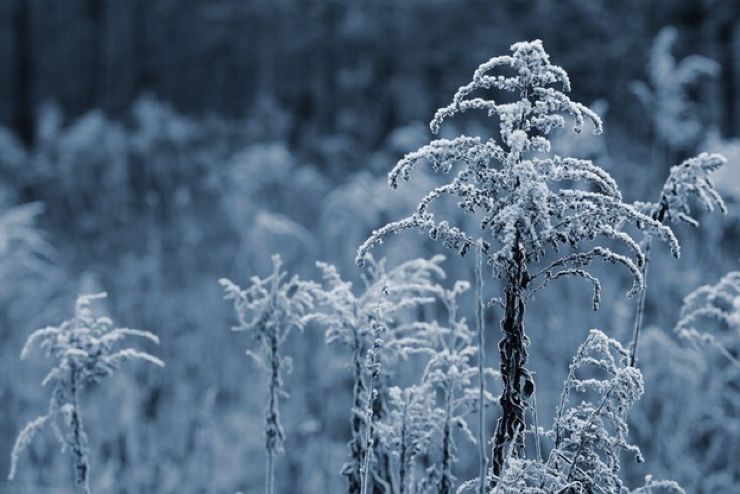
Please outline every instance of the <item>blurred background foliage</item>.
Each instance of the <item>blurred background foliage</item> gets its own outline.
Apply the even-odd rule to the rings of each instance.
[[[39,356],[21,364],[17,356],[28,333],[37,328],[69,317],[77,292],[108,291],[107,311],[122,325],[150,330],[160,335],[164,371],[135,367],[135,372],[117,375],[109,388],[89,390],[83,399],[94,456],[93,485],[96,491],[123,493],[188,493],[255,492],[262,484],[261,387],[257,369],[243,354],[248,341],[228,330],[234,321],[216,280],[226,275],[239,283],[268,272],[271,253],[280,252],[289,271],[316,278],[315,259],[336,263],[345,278],[360,280],[354,252],[372,229],[409,212],[434,178],[430,173],[394,192],[386,184],[385,174],[402,155],[430,140],[426,123],[483,60],[505,52],[514,41],[541,37],[553,61],[571,74],[575,100],[586,102],[606,119],[604,137],[562,135],[554,144],[559,153],[595,159],[616,178],[628,200],[656,200],[669,167],[702,150],[725,153],[730,162],[717,179],[729,204],[728,216],[703,215],[700,228],[676,227],[684,254],[678,262],[661,252],[654,255],[646,308],[647,333],[640,352],[648,392],[632,416],[635,439],[644,450],[648,467],[625,462],[627,478],[637,482],[648,471],[680,481],[689,492],[721,492],[740,481],[739,463],[715,458],[738,428],[737,382],[719,386],[724,364],[717,355],[701,353],[676,339],[672,332],[683,295],[740,265],[740,3],[734,0],[530,0],[321,0],[8,0],[0,3],[0,293],[0,472],[7,472],[12,439],[23,424],[45,405],[38,386],[43,370]],[[278,491],[341,492],[352,378],[342,355],[326,345],[318,328],[287,343],[295,368],[287,383],[292,395],[283,410],[290,453],[278,461]],[[542,377],[537,396],[542,421],[551,417],[572,354],[592,326],[626,342],[630,336],[635,301],[624,299],[627,277],[610,269],[602,310],[591,313],[589,287],[568,281],[539,296],[528,313],[532,368]],[[70,473],[49,436],[31,446],[13,485],[0,480],[0,493],[62,493]],[[422,235],[396,238],[382,249],[390,263],[438,252]],[[448,251],[448,281],[471,278],[471,263]],[[458,477],[474,476],[475,455],[464,454]],[[472,115],[449,133],[481,128],[485,121]],[[487,312],[489,330],[498,333],[497,308]],[[473,317],[472,296],[463,311]],[[488,338],[492,355],[497,336]]]

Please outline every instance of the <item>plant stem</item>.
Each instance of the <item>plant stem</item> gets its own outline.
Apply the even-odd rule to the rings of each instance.
[[[443,430],[442,453],[442,474],[439,485],[438,494],[449,494],[452,489],[452,474],[451,470],[452,456],[451,426],[452,406],[452,392],[451,383],[448,381],[446,396],[445,420]],[[482,449],[485,453],[485,448]]]
[[[631,344],[630,360],[629,364],[632,368],[637,366],[637,361],[638,343],[643,321],[645,301],[646,297],[648,268],[650,260],[650,249],[652,237],[648,235],[645,237],[644,244],[644,263],[642,268],[643,288],[640,292],[639,297],[633,331],[633,336]]]
[[[273,494],[274,476],[274,455],[281,450],[283,435],[279,417],[279,394],[282,388],[281,375],[281,359],[279,351],[281,327],[277,309],[280,278],[280,257],[273,257],[273,272],[270,289],[270,317],[266,324],[265,332],[267,336],[267,350],[270,363],[270,373],[268,402],[265,412],[265,426],[266,440],[265,444],[266,454],[266,469],[265,494]]]
[[[486,455],[485,406],[485,376],[484,372],[485,364],[485,336],[484,331],[485,327],[483,301],[482,245],[482,241],[478,243],[475,273],[476,279],[476,317],[478,337],[478,370],[479,376],[478,417],[479,435],[478,433],[479,451],[479,494],[485,494],[486,484],[486,475],[488,459]]]
[[[350,462],[345,469],[343,473],[347,476],[348,488],[348,494],[358,494],[362,487],[362,477],[361,473],[363,456],[362,423],[363,419],[359,412],[362,408],[362,396],[364,388],[362,380],[362,343],[356,329],[353,328],[354,343],[353,352],[353,401],[351,423],[351,429],[352,437],[348,444],[348,448],[350,451]]]
[[[450,494],[453,486],[452,469],[452,442],[451,431],[452,409],[453,396],[455,391],[453,381],[449,376],[446,381],[445,398],[445,415],[443,431],[442,450],[442,473],[439,484],[438,494]],[[457,302],[453,296],[447,296],[445,302],[447,308],[449,333],[446,345],[446,349],[450,357],[457,352],[456,347],[456,337],[455,333],[457,320]],[[481,450],[485,453],[485,447]],[[483,470],[485,472],[485,464]]]
[[[271,369],[269,388],[269,401],[266,410],[266,467],[265,494],[273,494],[274,474],[274,469],[273,460],[274,454],[278,449],[279,441],[281,441],[281,431],[279,422],[278,405],[278,395],[280,387],[280,357],[278,353],[278,343],[277,328],[273,327],[269,334]]]
[[[499,344],[501,377],[503,382],[502,392],[499,402],[502,409],[502,415],[498,421],[492,449],[492,458],[490,488],[494,488],[498,477],[502,471],[506,455],[506,443],[515,443],[512,452],[515,456],[524,449],[523,433],[525,426],[525,406],[521,386],[522,379],[526,379],[528,374],[524,366],[527,357],[526,348],[526,337],[524,333],[523,322],[525,307],[521,292],[526,285],[527,277],[523,247],[517,234],[512,253],[512,260],[507,270],[505,294],[505,316],[501,323],[503,334]]]
[[[534,429],[534,435],[536,454],[537,461],[540,462],[542,461],[542,456],[540,439],[539,434],[539,425],[537,404],[536,393],[536,389],[532,396],[532,402]]]
[[[366,494],[368,489],[369,479],[370,459],[372,454],[373,438],[373,408],[374,402],[378,394],[375,389],[376,384],[381,371],[381,365],[379,353],[383,344],[383,334],[385,329],[381,322],[381,311],[382,297],[387,291],[387,287],[385,283],[379,295],[375,318],[372,323],[373,331],[373,341],[372,346],[367,352],[367,357],[365,365],[370,374],[370,380],[365,415],[366,434],[365,439],[365,455],[364,464],[362,470],[362,479],[361,494]]]
[[[273,464],[273,455],[272,451],[268,450],[266,460],[266,477],[265,490],[266,494],[273,494],[273,481],[274,477]]]
[[[404,398],[402,417],[401,441],[400,456],[400,460],[399,479],[400,483],[399,490],[400,494],[405,494],[406,480],[406,468],[407,444],[406,440],[407,410],[407,403]]]
[[[374,373],[371,376],[368,401],[365,418],[366,422],[365,449],[365,456],[362,468],[362,475],[361,494],[367,494],[369,479],[370,458],[372,454],[372,443],[373,445],[372,432],[373,404],[375,396],[375,390],[374,392],[376,377]]]
[[[73,434],[73,453],[75,462],[74,466],[76,490],[83,494],[90,494],[89,479],[89,457],[88,452],[87,439],[81,415],[79,412],[79,388],[77,384],[77,370],[73,365],[70,378],[70,388],[72,403],[72,410],[70,419],[70,423]]]

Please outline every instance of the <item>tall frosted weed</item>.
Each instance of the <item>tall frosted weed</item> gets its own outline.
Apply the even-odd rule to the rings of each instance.
[[[438,139],[402,158],[389,174],[389,185],[397,187],[400,179],[409,180],[414,166],[427,161],[435,171],[454,175],[452,181],[428,192],[412,215],[390,223],[375,231],[359,249],[356,259],[361,265],[369,250],[393,233],[414,229],[425,231],[434,240],[464,255],[477,245],[494,275],[504,280],[504,294],[497,302],[505,311],[501,322],[500,371],[503,387],[500,399],[502,415],[496,425],[488,484],[492,490],[500,476],[508,450],[513,458],[524,457],[525,412],[535,388],[532,374],[526,367],[529,340],[524,331],[525,305],[532,297],[556,279],[580,276],[594,287],[593,307],[598,309],[601,289],[600,281],[587,270],[595,259],[624,266],[634,278],[628,297],[643,289],[642,267],[645,255],[638,244],[624,229],[627,224],[651,233],[668,243],[674,256],[680,255],[678,242],[669,228],[622,200],[617,184],[607,172],[587,160],[547,155],[550,151],[549,132],[565,126],[564,114],[574,118],[574,131],[581,132],[587,119],[593,124],[595,133],[601,133],[601,121],[591,110],[569,98],[570,82],[564,69],[551,64],[540,40],[512,44],[512,54],[491,59],[476,70],[472,81],[458,89],[450,105],[438,110],[430,125],[432,132],[437,133],[446,119],[470,110],[483,110],[488,116],[497,118],[500,137],[487,139],[462,135],[453,139]],[[437,217],[433,209],[436,199],[450,195],[466,213],[482,215],[479,231],[470,232]],[[610,239],[624,245],[630,254],[626,256],[601,246],[582,248],[581,244],[598,238]],[[512,93],[519,98],[512,103],[501,103],[472,93],[491,89]],[[543,261],[548,250],[558,251],[561,246],[570,246],[574,252],[558,258],[535,272],[530,267]],[[492,75],[496,68],[506,75]]]

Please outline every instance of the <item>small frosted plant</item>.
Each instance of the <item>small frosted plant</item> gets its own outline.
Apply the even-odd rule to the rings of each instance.
[[[251,277],[251,285],[245,290],[225,278],[219,281],[226,293],[225,298],[232,301],[239,322],[232,330],[249,332],[259,343],[259,351],[247,350],[247,354],[261,367],[266,371],[268,378],[264,421],[265,437],[266,465],[265,490],[266,494],[272,494],[274,482],[274,457],[283,451],[285,435],[280,421],[279,398],[286,396],[282,374],[284,368],[290,365],[290,358],[281,353],[281,347],[293,330],[302,330],[309,319],[314,305],[314,293],[317,288],[315,284],[301,280],[296,276],[286,280],[287,275],[282,269],[282,262],[279,255],[272,256],[273,270],[267,278]]]
[[[9,480],[13,480],[21,453],[30,445],[36,432],[49,425],[60,443],[63,451],[71,451],[76,492],[90,494],[90,454],[80,404],[80,394],[82,389],[109,376],[126,360],[138,359],[163,367],[164,363],[158,358],[143,351],[130,348],[119,348],[118,344],[129,336],[141,337],[159,344],[158,336],[146,331],[116,327],[108,317],[96,317],[91,305],[94,300],[105,298],[105,293],[78,296],[74,317],[58,326],[50,326],[33,332],[26,341],[20,357],[25,359],[36,345],[43,350],[47,358],[53,359],[54,365],[42,381],[42,386],[51,387],[51,396],[47,413],[29,422],[19,434],[12,451]]]
[[[706,345],[714,347],[731,362],[740,368],[740,272],[729,272],[715,285],[706,285],[697,289],[685,298],[675,330],[680,337],[699,347]],[[707,326],[718,326],[718,330],[708,331]]]
[[[366,426],[364,413],[368,394],[368,383],[364,360],[367,350],[373,343],[373,328],[371,321],[378,321],[393,330],[393,319],[434,301],[435,289],[434,279],[446,277],[440,265],[445,257],[437,256],[430,259],[417,259],[405,262],[390,270],[386,270],[384,261],[369,260],[364,276],[364,285],[359,294],[355,293],[351,282],[343,280],[335,267],[325,263],[317,263],[323,278],[323,287],[317,293],[317,303],[324,309],[315,315],[314,320],[326,328],[326,339],[329,344],[338,345],[351,353],[353,380],[351,426],[351,438],[348,444],[350,458],[341,471],[347,477],[349,494],[360,493],[362,479],[361,471],[365,450],[363,431]],[[392,354],[406,351],[410,347],[407,340],[400,344],[398,339],[387,342],[383,354],[388,358]],[[383,311],[377,314],[377,304],[383,290]]]
[[[477,410],[479,419],[484,417],[483,410],[496,399],[485,388],[485,377],[499,377],[494,370],[483,366],[482,344],[475,338],[481,334],[476,334],[469,328],[465,319],[459,316],[459,297],[470,289],[470,284],[464,281],[457,281],[450,290],[438,285],[437,297],[442,303],[447,314],[447,325],[441,326],[435,321],[424,330],[424,340],[427,346],[423,350],[429,357],[421,381],[421,389],[436,390],[441,397],[437,412],[441,436],[440,453],[441,457],[440,464],[429,477],[429,483],[438,494],[448,494],[453,491],[453,487],[456,481],[452,468],[457,459],[457,447],[453,432],[457,429],[463,432],[467,439],[481,448],[481,456],[485,457],[486,440],[479,420],[479,438],[474,436],[467,422],[467,416],[472,412]],[[480,378],[483,373],[484,379]]]
[[[566,485],[573,490],[577,485],[583,492],[622,492],[624,488],[619,476],[621,451],[629,452],[640,462],[644,461],[637,446],[629,443],[627,438],[628,430],[626,414],[644,392],[643,378],[639,370],[628,365],[629,353],[620,343],[597,330],[592,330],[585,342],[581,345],[572,361],[556,413],[553,430],[548,433],[555,444],[546,465],[560,472]],[[586,398],[577,404],[569,405],[573,393],[578,393]]]
[[[660,223],[670,221],[674,223],[681,222],[687,223],[695,227],[699,226],[698,221],[693,217],[690,205],[690,200],[695,197],[710,213],[718,209],[723,214],[727,214],[727,207],[709,176],[727,162],[723,155],[703,153],[695,157],[686,160],[679,165],[672,167],[664,185],[658,203],[648,203],[638,202],[634,204],[636,208]],[[650,260],[650,248],[653,236],[646,232],[641,245],[644,252],[645,259],[641,267],[643,282],[646,286],[639,296],[636,311],[631,348],[630,366],[637,366],[637,354],[639,339],[643,321],[645,300],[647,292],[647,277]]]
[[[540,40],[514,43],[511,55],[496,57],[481,65],[475,72],[472,81],[458,90],[451,104],[438,110],[429,127],[436,134],[446,119],[469,110],[481,110],[498,119],[499,138],[486,139],[462,135],[453,139],[438,139],[402,158],[389,174],[389,184],[396,188],[400,179],[409,180],[414,166],[420,162],[429,162],[435,171],[454,175],[452,181],[430,191],[419,203],[416,212],[406,218],[392,222],[375,231],[358,250],[357,260],[361,265],[370,249],[392,234],[411,229],[423,230],[434,240],[465,255],[471,248],[480,250],[496,276],[504,279],[504,295],[499,301],[505,312],[501,325],[503,335],[499,345],[500,371],[503,387],[500,399],[502,411],[494,436],[489,486],[494,486],[502,469],[508,445],[513,443],[512,456],[523,457],[526,401],[534,391],[534,380],[526,367],[528,339],[524,331],[525,304],[532,296],[558,278],[580,277],[594,286],[593,308],[599,307],[600,283],[587,268],[596,259],[625,266],[634,279],[628,296],[643,288],[641,271],[644,255],[638,243],[621,229],[626,223],[651,232],[669,243],[675,257],[679,254],[678,242],[669,228],[623,201],[616,183],[606,171],[587,160],[555,156],[537,157],[549,153],[550,143],[547,137],[551,131],[565,126],[564,114],[574,117],[576,133],[582,131],[585,120],[591,121],[597,134],[601,132],[601,121],[590,109],[569,99],[570,82],[564,69],[551,64]],[[482,217],[479,232],[469,232],[436,217],[433,208],[437,199],[449,195],[466,212]],[[626,256],[601,246],[579,250],[580,242],[594,241],[598,237],[612,239],[626,246],[631,255]],[[574,253],[560,257],[534,274],[527,267],[542,261],[549,249],[556,250],[561,246],[572,246]],[[473,97],[474,92],[491,90],[513,93],[517,100],[511,103],[501,103],[483,96]],[[491,74],[493,69],[501,69],[501,75]]]

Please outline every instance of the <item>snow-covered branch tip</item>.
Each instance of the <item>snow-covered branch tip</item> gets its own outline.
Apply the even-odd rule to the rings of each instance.
[[[685,298],[675,330],[678,335],[698,347],[705,345],[714,347],[733,364],[740,367],[740,272],[729,272],[716,285],[705,285],[695,290]],[[707,330],[708,327],[715,327],[713,331]]]
[[[710,175],[721,167],[726,164],[726,158],[720,154],[701,153],[697,156],[686,160],[679,165],[673,166],[661,192],[659,203],[635,203],[638,208],[660,222],[667,220],[674,222],[682,221],[697,227],[699,222],[692,216],[690,206],[690,199],[694,197],[705,206],[708,212],[712,212],[717,209],[724,214],[728,212],[725,203],[712,180]]]

